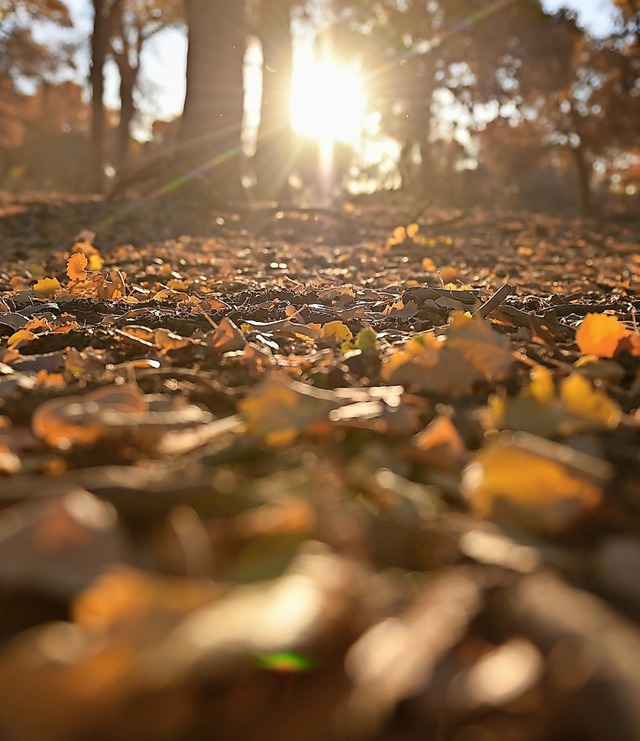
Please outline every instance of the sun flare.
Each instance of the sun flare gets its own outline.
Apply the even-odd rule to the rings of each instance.
[[[327,60],[320,61],[309,56],[298,59],[295,66],[292,91],[292,125],[295,132],[299,135],[311,138],[355,143],[361,133],[365,120],[367,98],[361,77],[356,69]]]

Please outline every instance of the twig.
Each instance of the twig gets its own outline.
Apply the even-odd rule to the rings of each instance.
[[[510,295],[515,291],[515,287],[508,283],[504,283],[484,304],[480,306],[476,312],[477,315],[478,313],[481,317],[486,318],[503,302],[506,297]]]
[[[583,315],[589,313],[599,313],[607,311],[615,311],[628,310],[628,307],[621,307],[620,304],[586,304],[580,303],[570,304],[560,304],[549,307],[535,313],[545,315],[549,313],[553,313],[557,316],[566,316],[572,314]]]

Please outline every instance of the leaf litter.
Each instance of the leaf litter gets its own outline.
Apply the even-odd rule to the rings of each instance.
[[[362,202],[343,210],[251,209],[206,214],[146,204],[135,217],[114,218],[106,203],[24,198],[0,214],[3,265],[0,274],[0,736],[24,740],[145,739],[372,739],[636,739],[640,730],[640,679],[630,668],[640,661],[640,593],[633,575],[640,566],[640,362],[637,224],[572,220],[553,216],[424,210],[418,222],[400,208]]]

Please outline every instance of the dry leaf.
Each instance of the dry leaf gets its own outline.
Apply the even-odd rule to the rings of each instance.
[[[192,344],[192,339],[182,337],[164,328],[158,328],[154,334],[154,341],[157,347],[164,353],[180,349]]]
[[[226,317],[221,320],[216,329],[206,335],[205,340],[207,347],[217,353],[221,353],[232,352],[242,350],[246,344],[246,340],[243,334],[233,321]]]
[[[329,413],[344,403],[334,393],[319,390],[292,380],[283,372],[275,371],[269,373],[266,378],[247,395],[238,405],[239,411],[246,423],[248,431],[252,434],[265,439],[270,444],[278,445],[287,443],[311,424],[328,418]]]
[[[334,338],[338,342],[347,342],[353,339],[353,334],[349,329],[342,321],[333,321],[322,325],[321,332],[321,337],[326,338]]]
[[[461,487],[463,495],[477,515],[484,517],[506,517],[528,528],[552,532],[563,530],[586,513],[599,505],[602,498],[602,484],[591,475],[591,470],[579,470],[581,461],[588,458],[583,454],[572,454],[579,464],[569,468],[564,461],[568,454],[564,447],[544,441],[544,445],[520,445],[519,439],[536,440],[532,437],[526,438],[508,435],[484,446],[477,452],[463,472]],[[549,449],[552,455],[544,454]]]
[[[386,359],[382,372],[383,379],[391,383],[401,383],[426,392],[460,396],[469,392],[477,381],[501,378],[512,366],[512,357],[509,342],[491,328],[490,323],[478,316],[471,317],[459,313],[454,315],[445,342],[430,334],[415,337],[406,344],[403,349],[394,353]]]
[[[617,427],[621,420],[622,416],[621,410],[617,403],[610,399],[604,390],[595,388],[591,382],[579,373],[573,373],[563,381],[560,387],[560,398],[565,409],[569,412],[598,424],[604,427],[613,428]]]
[[[53,399],[42,404],[35,411],[32,420],[33,433],[50,445],[65,448],[75,444],[93,444],[107,432],[104,422],[99,419],[99,414],[107,409],[127,413],[143,412],[147,410],[147,403],[141,390],[133,384],[104,387],[83,396],[74,396]]]
[[[40,297],[47,297],[52,295],[61,288],[58,278],[42,278],[34,285],[33,289]]]
[[[455,351],[469,362],[488,379],[495,379],[503,377],[512,367],[513,361],[510,342],[507,338],[492,329],[491,323],[478,315],[469,316],[460,312],[452,314],[451,324],[447,332],[447,346]]]
[[[420,460],[425,463],[436,468],[447,470],[458,470],[462,465],[468,450],[459,432],[448,415],[441,414],[434,418],[428,426],[413,438],[413,444],[420,453]]]
[[[87,277],[87,273],[86,268],[88,264],[88,257],[82,252],[76,252],[70,256],[67,261],[67,268],[66,273],[68,278],[73,281],[84,281]]]
[[[10,349],[14,350],[28,343],[37,338],[37,335],[26,329],[21,329],[11,335],[7,340],[7,344]]]
[[[619,342],[630,335],[631,333],[616,317],[598,313],[592,313],[585,316],[576,333],[576,341],[583,355],[595,355],[602,358],[611,358],[616,352]]]

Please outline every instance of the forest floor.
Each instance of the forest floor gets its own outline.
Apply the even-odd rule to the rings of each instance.
[[[640,737],[640,338],[640,222],[426,208],[382,200],[321,209],[255,207],[200,213],[162,203],[119,205],[53,196],[0,200],[0,740],[5,741],[425,741],[635,740]]]

